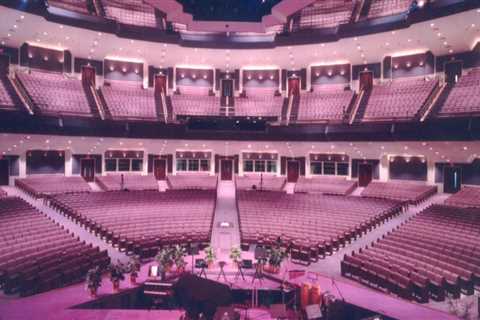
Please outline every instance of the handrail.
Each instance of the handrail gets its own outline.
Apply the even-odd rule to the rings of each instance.
[[[11,75],[8,75],[8,79],[9,79],[12,85],[18,96],[29,113],[31,115],[35,114],[33,110],[34,106],[33,102],[30,98],[28,94],[16,77]]]
[[[444,83],[440,85],[436,84],[438,89],[435,94],[430,100],[431,101],[427,101],[427,105],[429,102],[429,104],[426,110],[420,119],[420,122],[424,122],[426,119],[430,114],[437,102],[441,95],[444,91],[448,84]]]
[[[286,119],[286,124],[288,127],[290,120],[291,112],[292,110],[294,94],[290,94],[288,102],[287,112]]]
[[[166,106],[166,100],[164,95],[163,92],[160,92],[160,96],[162,104],[163,114],[164,118],[164,122],[167,123],[168,121],[168,110]]]
[[[91,84],[90,83],[89,88],[95,101],[95,104],[102,120],[105,120],[105,116],[103,108],[103,105],[93,85]]]
[[[356,117],[358,110],[363,99],[364,93],[365,95],[365,91],[366,90],[362,89],[356,100],[354,108],[350,117],[349,124],[352,125]]]

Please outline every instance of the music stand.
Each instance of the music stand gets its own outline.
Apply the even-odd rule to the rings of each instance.
[[[195,274],[194,269],[195,266],[194,261],[194,256],[199,254],[199,247],[198,243],[190,243],[188,246],[188,254],[191,255],[191,259],[192,261],[191,266],[192,264],[191,270],[192,268],[192,274]]]
[[[237,281],[240,276],[242,277],[243,281],[245,281],[245,279],[244,274],[242,269],[243,267],[243,261],[245,260],[237,262],[237,273],[235,275],[234,281]]]
[[[266,249],[264,247],[256,246],[254,254],[254,258],[258,261],[255,265],[255,272],[252,280],[252,284],[254,283],[257,278],[262,284],[263,274],[263,267],[266,261],[267,253]]]
[[[200,268],[201,270],[198,276],[201,277],[203,276],[206,280],[207,279],[206,268],[207,268],[207,264],[205,260],[203,259],[196,259],[195,262],[195,266],[196,268]]]
[[[217,277],[217,280],[219,280],[222,275],[223,277],[226,283],[227,282],[228,282],[226,275],[224,271],[224,266],[225,268],[226,262],[224,261],[219,261],[219,265],[220,269],[219,273]]]

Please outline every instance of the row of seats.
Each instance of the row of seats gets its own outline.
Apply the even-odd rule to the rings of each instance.
[[[164,192],[142,191],[118,192],[105,192],[63,195],[57,195],[51,199],[50,205],[61,213],[76,221],[93,233],[129,254],[137,254],[143,257],[151,257],[155,255],[161,245],[184,244],[189,242],[208,243],[210,239],[216,195],[215,190],[168,190]]]
[[[270,93],[265,95],[255,94],[248,94],[247,97],[240,97],[235,100],[235,115],[245,117],[251,116],[252,117],[279,117],[282,111],[283,97],[274,95]]]
[[[184,190],[216,190],[217,186],[217,180],[218,180],[216,175],[212,176],[208,174],[203,174],[187,175],[178,174],[176,175],[171,175],[167,176],[167,183],[171,189]]]
[[[92,116],[91,109],[81,82],[77,79],[72,79],[68,78],[61,73],[34,71],[25,72],[21,71],[17,71],[16,76],[29,95],[35,105],[42,113],[49,114],[62,114],[80,116]]]
[[[440,205],[433,205],[426,209],[379,240],[363,250],[350,256],[346,255],[341,264],[341,271],[343,275],[384,291],[391,292],[406,299],[414,299],[420,302],[428,302],[431,297],[438,301],[444,301],[446,294],[458,299],[461,293],[469,295],[474,294],[474,287],[480,285],[480,250],[477,245],[480,241],[480,211],[476,209],[462,209]]]
[[[16,105],[13,96],[14,93],[10,90],[9,89],[9,81],[10,81],[7,76],[7,75],[0,72],[0,109],[12,110],[16,110]]]
[[[368,101],[363,117],[363,121],[376,121],[409,120],[413,120],[432,93],[434,89],[438,84],[438,80],[426,80],[422,78],[410,79],[394,80],[384,84],[373,86]]]
[[[470,70],[467,74],[460,77],[457,83],[455,83],[447,97],[446,101],[443,104],[438,112],[439,116],[444,116],[467,115],[480,112],[480,68]]]
[[[238,190],[254,190],[252,189],[260,190],[281,191],[285,185],[286,181],[285,177],[279,177],[272,175],[257,175],[259,174],[251,175],[246,174],[242,176],[236,176],[235,181],[237,191]]]
[[[155,9],[141,0],[131,0],[127,1],[117,0],[100,0],[105,12],[105,16],[122,24],[131,25],[142,27],[149,27],[156,28],[162,26],[156,22]]]
[[[342,121],[346,112],[354,97],[354,92],[350,90],[346,91],[342,88],[334,87],[334,88],[325,90],[323,87],[321,91],[315,91],[311,93],[305,93],[301,95],[298,116],[298,121]]]
[[[17,293],[23,296],[45,291],[78,282],[83,281],[87,271],[94,266],[106,267],[111,262],[106,251],[100,251],[98,247],[93,247],[82,242],[62,226],[56,224],[20,198],[9,197],[0,200],[0,282],[6,294]]]
[[[370,6],[368,14],[369,19],[373,18],[377,18],[381,17],[394,15],[407,12],[413,0],[372,0]]]
[[[99,176],[95,176],[95,182],[105,191],[119,191],[123,189],[130,190],[158,190],[158,183],[153,175],[149,175],[145,176],[141,175],[127,174],[123,175],[123,185],[122,182],[122,175],[118,174],[111,174],[113,175]]]
[[[407,182],[403,181],[399,182],[395,181],[390,181],[388,182],[372,182],[362,191],[361,196],[374,198],[391,199],[412,204],[420,203],[437,192],[437,187],[414,182]]]
[[[307,178],[303,176],[300,176],[295,186],[295,192],[306,193],[319,193],[337,195],[347,195],[353,192],[353,191],[357,186],[357,182],[353,180],[347,180],[346,178],[334,177],[317,177]]]
[[[90,14],[88,7],[87,0],[48,0],[48,4],[49,6],[53,6],[67,10],[87,15]]]
[[[69,193],[90,192],[91,189],[87,182],[81,177],[75,176],[71,177],[52,175],[43,175],[41,176],[35,176],[24,178],[15,179],[15,185],[27,193],[36,198],[41,198],[56,194]]]
[[[184,94],[175,94],[171,96],[173,111],[176,115],[205,116],[218,116],[220,113],[220,98],[215,96],[206,95]]]
[[[117,81],[115,82],[110,82],[109,85],[104,85],[101,90],[111,116],[115,119],[134,119],[153,120],[157,119],[156,108],[156,103],[153,88],[143,89],[140,83],[136,82],[131,83],[127,81]]]
[[[332,1],[316,1],[311,5],[303,9],[299,12],[298,17],[294,17],[293,28],[294,31],[306,29],[316,29],[334,27],[344,24],[349,23],[352,16],[352,12],[356,1],[348,0],[334,0]]]
[[[237,196],[242,244],[242,248],[247,248],[250,244],[265,245],[273,245],[279,237],[284,245],[292,249],[292,260],[307,264],[334,252],[340,247],[345,245],[388,219],[401,212],[402,208],[399,202],[390,200],[372,199],[367,199],[359,197],[348,197],[321,195],[301,194],[291,195],[281,192],[257,191],[238,191]]]
[[[445,202],[445,204],[453,206],[462,207],[475,207],[480,208],[480,187],[470,187],[464,186],[460,191],[450,196]]]

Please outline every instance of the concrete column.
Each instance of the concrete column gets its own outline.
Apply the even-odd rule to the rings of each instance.
[[[22,153],[20,156],[19,161],[19,177],[21,178],[25,178],[26,176],[26,171],[27,173],[26,166],[26,153]]]
[[[388,156],[384,156],[380,158],[379,175],[379,180],[382,181],[388,181],[389,177],[389,161]]]
[[[72,156],[72,152],[69,150],[65,150],[64,154],[65,156],[65,160],[64,158],[65,164],[65,176],[70,177],[68,176],[72,176],[73,166]]]

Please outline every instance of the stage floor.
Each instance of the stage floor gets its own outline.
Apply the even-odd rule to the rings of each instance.
[[[179,310],[174,311],[156,310],[101,310],[69,309],[72,307],[92,300],[82,283],[24,298],[0,295],[0,320],[46,320],[107,320],[154,319],[171,320],[178,319],[182,316],[183,312]],[[360,285],[345,278],[335,279],[335,285],[331,278],[318,273],[313,274],[308,272],[303,276],[293,279],[288,279],[288,270],[304,270],[308,268],[285,262],[276,278],[298,284],[315,282],[320,286],[322,293],[327,291],[339,299],[344,298],[346,302],[397,319],[414,320],[418,319],[427,320],[445,320],[457,318],[447,313],[422,305],[391,296]],[[279,283],[268,279],[252,282],[253,270],[248,270],[245,275],[245,282],[242,278],[235,279],[236,269],[230,262],[225,268],[227,281],[221,277],[218,281],[227,284],[232,288],[249,289],[273,289],[279,287]],[[268,310],[260,308],[249,310],[247,318],[252,319],[270,320]],[[113,290],[110,280],[105,277],[98,293],[99,297],[112,294]],[[142,266],[138,280],[139,284],[147,280],[149,267],[153,262]],[[218,267],[207,271],[208,279],[217,280],[219,271]],[[127,279],[121,283],[121,290],[133,287]],[[187,258],[187,270],[191,270],[191,259]],[[245,319],[245,315],[242,311],[242,319]]]

